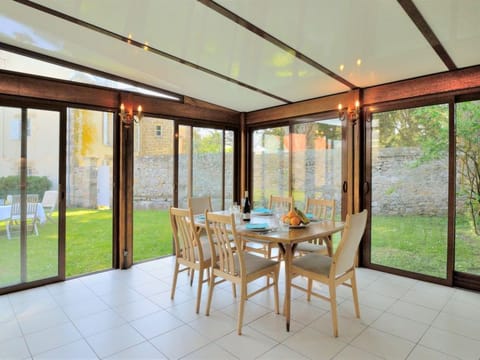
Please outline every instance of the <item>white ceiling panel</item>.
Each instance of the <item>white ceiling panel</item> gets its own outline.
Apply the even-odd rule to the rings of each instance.
[[[256,109],[284,104],[279,101],[208,74],[156,55],[120,41],[113,41],[108,37],[76,25],[71,25],[62,20],[40,12],[34,17],[27,15],[23,5],[11,2],[2,8],[2,15],[10,18],[12,32],[0,34],[0,41],[38,52],[71,62],[77,63],[109,73],[122,76],[160,88],[187,95],[196,98],[225,106],[238,111],[250,111]],[[62,36],[57,35],[60,28]],[[48,22],[48,27],[44,26]]]
[[[465,67],[480,64],[480,0],[415,0],[415,4],[431,27],[434,32],[449,54],[457,67]]]
[[[217,0],[220,4],[276,37],[284,40],[286,43],[359,87],[365,87],[448,70],[397,2],[385,0],[369,0],[365,1],[351,0],[299,0],[295,1],[285,0],[264,0],[260,2],[253,0],[236,1],[232,0]]]
[[[0,42],[91,68],[140,83],[203,100],[239,111],[251,111],[347,91],[357,87],[362,88],[446,71],[445,57],[436,53],[426,36],[415,25],[416,15],[403,9],[397,0],[214,0],[141,0],[38,0],[24,4],[9,0],[4,0],[0,9]],[[480,41],[480,27],[476,18],[480,12],[480,0],[412,0],[457,67],[480,65],[480,52],[477,48]],[[148,44],[149,51],[141,50],[139,44]],[[129,36],[135,44],[130,45],[125,41]],[[35,9],[35,3],[45,9]],[[408,6],[409,0],[401,0]]]
[[[141,6],[145,15],[141,22],[131,21],[114,21],[110,19],[126,19],[139,8],[129,0],[86,0],[82,1],[38,0],[37,2],[101,27],[105,27],[109,30],[126,37],[131,35],[133,39],[218,73],[267,92],[273,95],[291,102],[347,91],[349,88],[281,49],[215,12],[198,2],[190,0],[171,1],[163,0],[141,1]],[[105,20],[104,14],[116,13],[115,17]]]

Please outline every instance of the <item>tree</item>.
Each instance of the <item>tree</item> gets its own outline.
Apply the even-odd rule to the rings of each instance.
[[[465,102],[457,104],[456,113],[456,139],[457,169],[458,183],[461,185],[459,190],[462,195],[466,196],[469,209],[476,235],[480,235],[480,138],[480,102]]]
[[[222,131],[213,129],[194,129],[193,134],[193,139],[194,153],[198,154],[213,153],[221,153],[222,151],[223,140],[222,139]]]

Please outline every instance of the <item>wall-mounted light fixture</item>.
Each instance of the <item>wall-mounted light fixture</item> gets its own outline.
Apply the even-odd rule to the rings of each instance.
[[[348,108],[344,109],[342,104],[340,102],[338,105],[339,120],[343,121],[346,119],[347,115],[351,121],[355,121],[358,120],[360,112],[360,104],[358,100],[356,100],[354,109],[350,110]]]
[[[121,103],[119,116],[121,121],[126,126],[124,127],[129,128],[133,123],[137,123],[141,120],[143,116],[142,107],[141,105],[138,105],[137,110],[136,112],[130,111],[126,111],[123,103]]]

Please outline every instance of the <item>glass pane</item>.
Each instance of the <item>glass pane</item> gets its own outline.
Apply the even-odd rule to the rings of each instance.
[[[446,278],[448,202],[448,105],[436,105],[374,114],[372,122],[372,195],[371,210],[372,214],[371,231],[371,262],[391,267],[442,278]]]
[[[54,192],[58,189],[59,119],[59,112],[29,109],[22,114],[22,109],[3,107],[0,110],[1,127],[0,134],[1,138],[0,203],[0,240],[2,247],[0,254],[0,287],[58,276],[58,224],[56,210],[51,211],[42,200],[47,192]],[[26,185],[25,191],[21,191],[22,178]],[[27,152],[22,154],[22,142]]]
[[[223,162],[223,131],[215,129],[194,127],[193,130],[193,177],[192,196],[211,196],[213,210],[219,210],[223,208],[223,178],[222,174]]]
[[[27,280],[30,281],[57,276],[58,272],[58,219],[56,210],[59,176],[58,172],[59,166],[59,113],[55,111],[35,110],[29,109],[27,113],[28,118],[27,135],[27,207],[26,211],[27,221]],[[50,196],[52,201],[47,201]],[[34,218],[33,223],[29,218]]]
[[[327,120],[294,125],[292,136],[293,196],[297,207],[304,210],[306,198],[315,198],[332,199],[336,200],[336,214],[339,219],[341,215],[342,179],[342,124],[340,120],[336,119]]]
[[[173,172],[174,158],[173,154],[174,122],[166,119],[143,117],[140,123],[134,127],[135,134],[136,150],[134,157],[134,199],[133,258],[135,262],[158,257],[165,255],[172,254],[172,235],[169,216],[169,208],[173,203]]]
[[[2,60],[2,69],[23,73],[44,76],[69,81],[89,84],[116,89],[136,92],[148,95],[179,101],[179,97],[173,95],[147,89],[122,81],[122,82],[109,79],[100,76],[58,65],[26,56],[3,50],[0,50],[0,57]]]
[[[0,144],[1,148],[0,157],[1,164],[0,169],[1,182],[0,191],[0,240],[2,248],[0,252],[0,287],[16,284],[21,282],[21,274],[20,237],[18,231],[10,233],[10,239],[8,239],[7,228],[9,224],[11,214],[13,195],[20,193],[20,176],[21,142],[21,127],[22,113],[20,108],[0,107],[0,128],[1,140]]]
[[[289,196],[289,161],[288,142],[289,130],[287,126],[281,127],[258,130],[253,132],[253,170],[252,175],[254,192],[252,198],[254,202],[254,206],[267,206],[271,195]]]
[[[112,268],[112,203],[113,137],[113,113],[109,113],[82,109],[68,109],[67,127],[66,202],[66,277]]]
[[[480,276],[480,170],[479,166],[480,160],[480,101],[473,101],[456,104],[456,159],[457,163],[456,186],[456,217],[455,240],[455,270]]]
[[[224,173],[225,181],[225,209],[229,209],[233,203],[234,193],[233,194],[234,188],[234,131],[225,131],[225,175]]]
[[[188,198],[191,192],[191,154],[192,128],[189,126],[179,126],[178,147],[178,206],[181,208],[187,208],[188,204]]]

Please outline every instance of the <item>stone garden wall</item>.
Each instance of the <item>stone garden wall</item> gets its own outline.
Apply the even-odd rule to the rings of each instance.
[[[411,214],[428,215],[445,215],[447,211],[448,162],[444,159],[416,165],[420,154],[419,148],[384,148],[372,155],[374,180],[373,186],[372,213],[403,215]],[[342,184],[340,150],[332,149],[330,154],[310,152],[296,152],[293,175],[297,190],[302,188],[307,196],[322,196],[335,199],[340,202]],[[173,158],[169,155],[136,157],[135,168],[135,209],[167,209],[172,202],[173,187],[171,179],[173,172]],[[286,189],[288,176],[288,153],[281,155],[275,154],[257,154],[254,163],[253,175],[255,183],[260,185],[255,194],[256,199],[263,195],[266,199],[271,194]],[[202,176],[195,176],[193,187],[195,195],[218,194],[221,176],[219,155],[202,154],[195,158],[196,169]],[[185,204],[187,182],[184,178],[179,185],[180,203]],[[325,172],[315,174],[312,170],[326,168]],[[227,169],[227,178],[232,178],[232,169]],[[186,159],[180,159],[180,164],[186,164]],[[215,204],[221,200],[213,198]],[[267,180],[262,186],[262,178]],[[180,174],[186,170],[182,167]]]
[[[435,160],[422,164],[418,162],[421,152],[418,148],[383,148],[372,155],[372,172],[374,176],[372,187],[372,213],[387,215],[407,215],[411,214],[422,215],[446,215],[448,206],[448,158]]]

